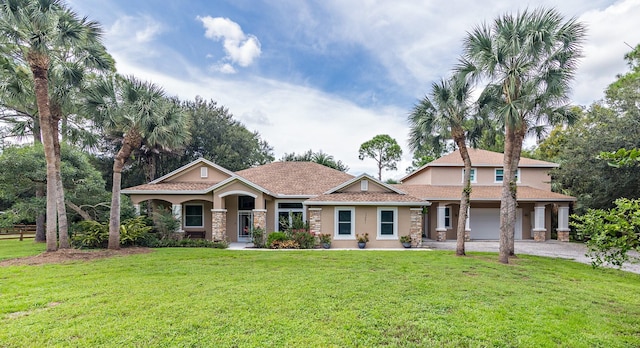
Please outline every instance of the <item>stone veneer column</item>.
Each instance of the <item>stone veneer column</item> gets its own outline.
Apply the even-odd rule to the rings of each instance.
[[[557,239],[558,241],[567,242],[569,241],[569,236],[570,232],[569,225],[569,205],[562,205],[558,207],[558,218]]]
[[[212,217],[212,241],[226,241],[226,221],[227,209],[211,209]]]
[[[446,205],[443,203],[439,203],[438,207],[437,208],[437,229],[436,227],[437,235],[437,241],[446,241],[446,236],[445,215]]]
[[[422,247],[422,222],[423,218],[422,214],[423,208],[410,208],[410,229],[411,243],[412,247]]]
[[[266,225],[266,214],[267,210],[265,209],[255,209],[251,212],[253,212],[253,227],[256,228],[262,228],[263,230],[263,239],[266,244],[267,238],[267,234],[268,236]]]
[[[310,233],[314,235],[315,236],[319,236],[322,232],[322,224],[321,222],[322,208],[310,208],[308,209],[309,213],[309,227]]]
[[[536,204],[534,211],[534,228],[533,230],[534,240],[538,242],[546,241],[545,215],[545,204]]]

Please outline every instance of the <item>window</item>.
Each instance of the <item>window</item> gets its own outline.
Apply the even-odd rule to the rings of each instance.
[[[203,209],[203,205],[185,205],[185,227],[204,227]]]
[[[208,168],[206,167],[202,167],[200,168],[201,170],[201,178],[207,178],[208,176]]]
[[[238,196],[238,210],[251,210],[255,209],[255,200],[253,197],[249,196]]]
[[[397,208],[378,208],[378,239],[397,239]]]
[[[351,207],[341,207],[335,209],[335,228],[334,239],[355,239],[355,208]]]
[[[296,228],[303,228],[298,224],[304,224],[304,211],[303,206],[301,202],[282,202],[277,204],[277,216],[276,227],[277,231],[286,231],[289,227]]]
[[[451,209],[450,207],[446,207],[445,210],[445,228],[452,228],[451,223]]]
[[[476,172],[476,168],[471,168],[470,177],[471,184],[472,183],[476,183],[477,181]],[[464,183],[464,180],[465,170],[463,167],[462,172],[462,183]]]
[[[493,180],[497,183],[502,183],[504,179],[504,170],[502,169],[495,169],[495,180]],[[520,183],[520,168],[518,168],[516,172],[515,179],[516,177],[516,182]]]

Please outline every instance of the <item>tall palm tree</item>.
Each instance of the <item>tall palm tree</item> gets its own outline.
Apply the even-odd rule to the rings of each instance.
[[[158,147],[169,147],[182,145],[188,137],[187,124],[187,119],[181,108],[177,104],[166,99],[164,91],[154,84],[141,81],[133,77],[114,76],[101,79],[86,92],[86,104],[88,111],[92,114],[97,125],[117,138],[122,143],[114,159],[113,170],[112,203],[111,201],[108,249],[119,249],[120,213],[120,199],[122,171],[127,161],[133,152],[141,147],[143,140]]]
[[[460,203],[457,230],[457,240],[456,255],[461,256],[465,255],[465,228],[471,192],[471,169],[472,165],[467,148],[467,142],[476,140],[480,134],[481,126],[479,120],[473,112],[473,104],[471,100],[471,88],[469,82],[454,75],[451,79],[438,82],[432,84],[429,96],[425,96],[414,108],[409,116],[410,130],[409,145],[413,151],[418,150],[427,143],[439,150],[446,139],[452,139],[459,149],[461,157],[464,163],[464,183]]]
[[[42,140],[47,166],[47,205],[46,212],[47,228],[46,232],[47,242],[47,251],[57,251],[57,218],[65,213],[64,203],[60,208],[58,202],[63,201],[63,192],[59,190],[59,166],[56,166],[56,160],[59,156],[56,152],[57,126],[51,112],[49,94],[50,83],[49,72],[55,52],[63,47],[73,47],[84,41],[93,40],[99,42],[101,33],[96,22],[92,22],[81,19],[60,0],[0,0],[0,45],[3,55],[15,61],[23,63],[30,68],[32,74]],[[61,247],[67,247],[67,230],[61,230]]]
[[[517,14],[504,14],[489,24],[483,24],[474,28],[464,40],[463,56],[457,69],[463,76],[470,77],[472,81],[489,80],[484,93],[493,97],[488,105],[492,113],[503,124],[505,135],[503,168],[504,176],[501,196],[500,223],[500,262],[507,263],[510,255],[514,255],[514,241],[517,188],[515,176],[518,168],[523,141],[528,132],[538,130],[540,125],[569,121],[571,117],[566,105],[569,86],[574,74],[577,62],[581,55],[581,44],[585,36],[585,27],[574,19],[565,20],[561,14],[554,9],[539,8],[532,11],[526,10]]]

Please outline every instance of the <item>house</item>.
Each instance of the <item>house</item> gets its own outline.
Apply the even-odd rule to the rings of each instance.
[[[557,210],[557,230],[558,241],[569,241],[569,204],[575,201],[574,197],[552,192],[549,171],[559,165],[556,164],[522,157],[517,172],[517,202],[515,240],[530,239],[541,241],[550,239],[551,235],[552,210]],[[432,204],[425,215],[425,236],[437,240],[456,239],[459,204],[462,189],[464,165],[458,150],[425,165],[401,179],[403,190],[416,197],[429,200]],[[503,154],[479,149],[468,149],[472,164],[471,175],[472,189],[469,212],[465,227],[467,238],[472,240],[491,239],[499,239],[499,215],[500,201],[503,178]]]
[[[210,240],[226,240],[230,242],[246,242],[250,240],[250,231],[255,227],[262,227],[267,233],[283,229],[282,224],[299,217],[309,222],[310,231],[315,234],[330,234],[335,247],[355,247],[356,234],[368,233],[371,247],[397,247],[401,235],[410,235],[414,246],[421,245],[423,236],[438,240],[455,239],[456,217],[462,186],[462,162],[455,152],[428,164],[403,178],[400,185],[389,185],[365,174],[356,177],[315,163],[305,162],[276,162],[236,172],[232,172],[205,159],[199,159],[149,183],[122,190],[122,193],[129,195],[138,211],[142,202],[149,201],[153,204],[169,207],[182,224],[180,232],[193,236],[201,236]],[[550,238],[552,206],[558,206],[559,235],[561,240],[568,239],[568,206],[575,198],[551,192],[548,171],[556,165],[552,163],[523,159],[519,170],[518,225],[515,238],[543,240]],[[498,215],[502,154],[472,149],[472,177],[474,182],[467,230],[469,239],[498,239]]]

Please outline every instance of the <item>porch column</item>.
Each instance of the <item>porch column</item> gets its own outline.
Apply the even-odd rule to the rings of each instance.
[[[410,234],[412,247],[422,247],[422,208],[410,208]]]
[[[226,217],[227,209],[211,209],[212,217],[212,241],[226,241]]]
[[[265,209],[254,209],[252,210],[253,214],[253,224],[255,228],[259,228],[266,229],[266,214],[267,210]]]
[[[439,203],[437,209],[437,229],[436,227],[437,235],[437,241],[445,241],[446,239],[446,232],[445,215],[446,205],[443,203]]]
[[[176,232],[180,233],[184,232],[183,228],[182,211],[182,204],[173,204],[172,207],[172,214],[174,218],[180,222],[179,228]]]
[[[536,204],[534,210],[534,228],[533,230],[534,240],[538,242],[546,241],[545,215],[545,204]]]
[[[558,216],[557,239],[558,241],[567,242],[569,241],[569,231],[570,233],[569,224],[569,205],[562,205],[558,207]]]
[[[470,241],[470,234],[471,230],[470,225],[470,206],[468,206],[467,209],[467,215],[465,223],[465,241]]]
[[[319,236],[322,232],[322,223],[321,218],[322,212],[322,208],[310,208],[308,209],[309,213],[309,227],[310,233],[314,235],[315,236]]]
[[[140,213],[141,209],[140,204],[133,204],[134,209],[135,213],[136,216],[140,216]]]

